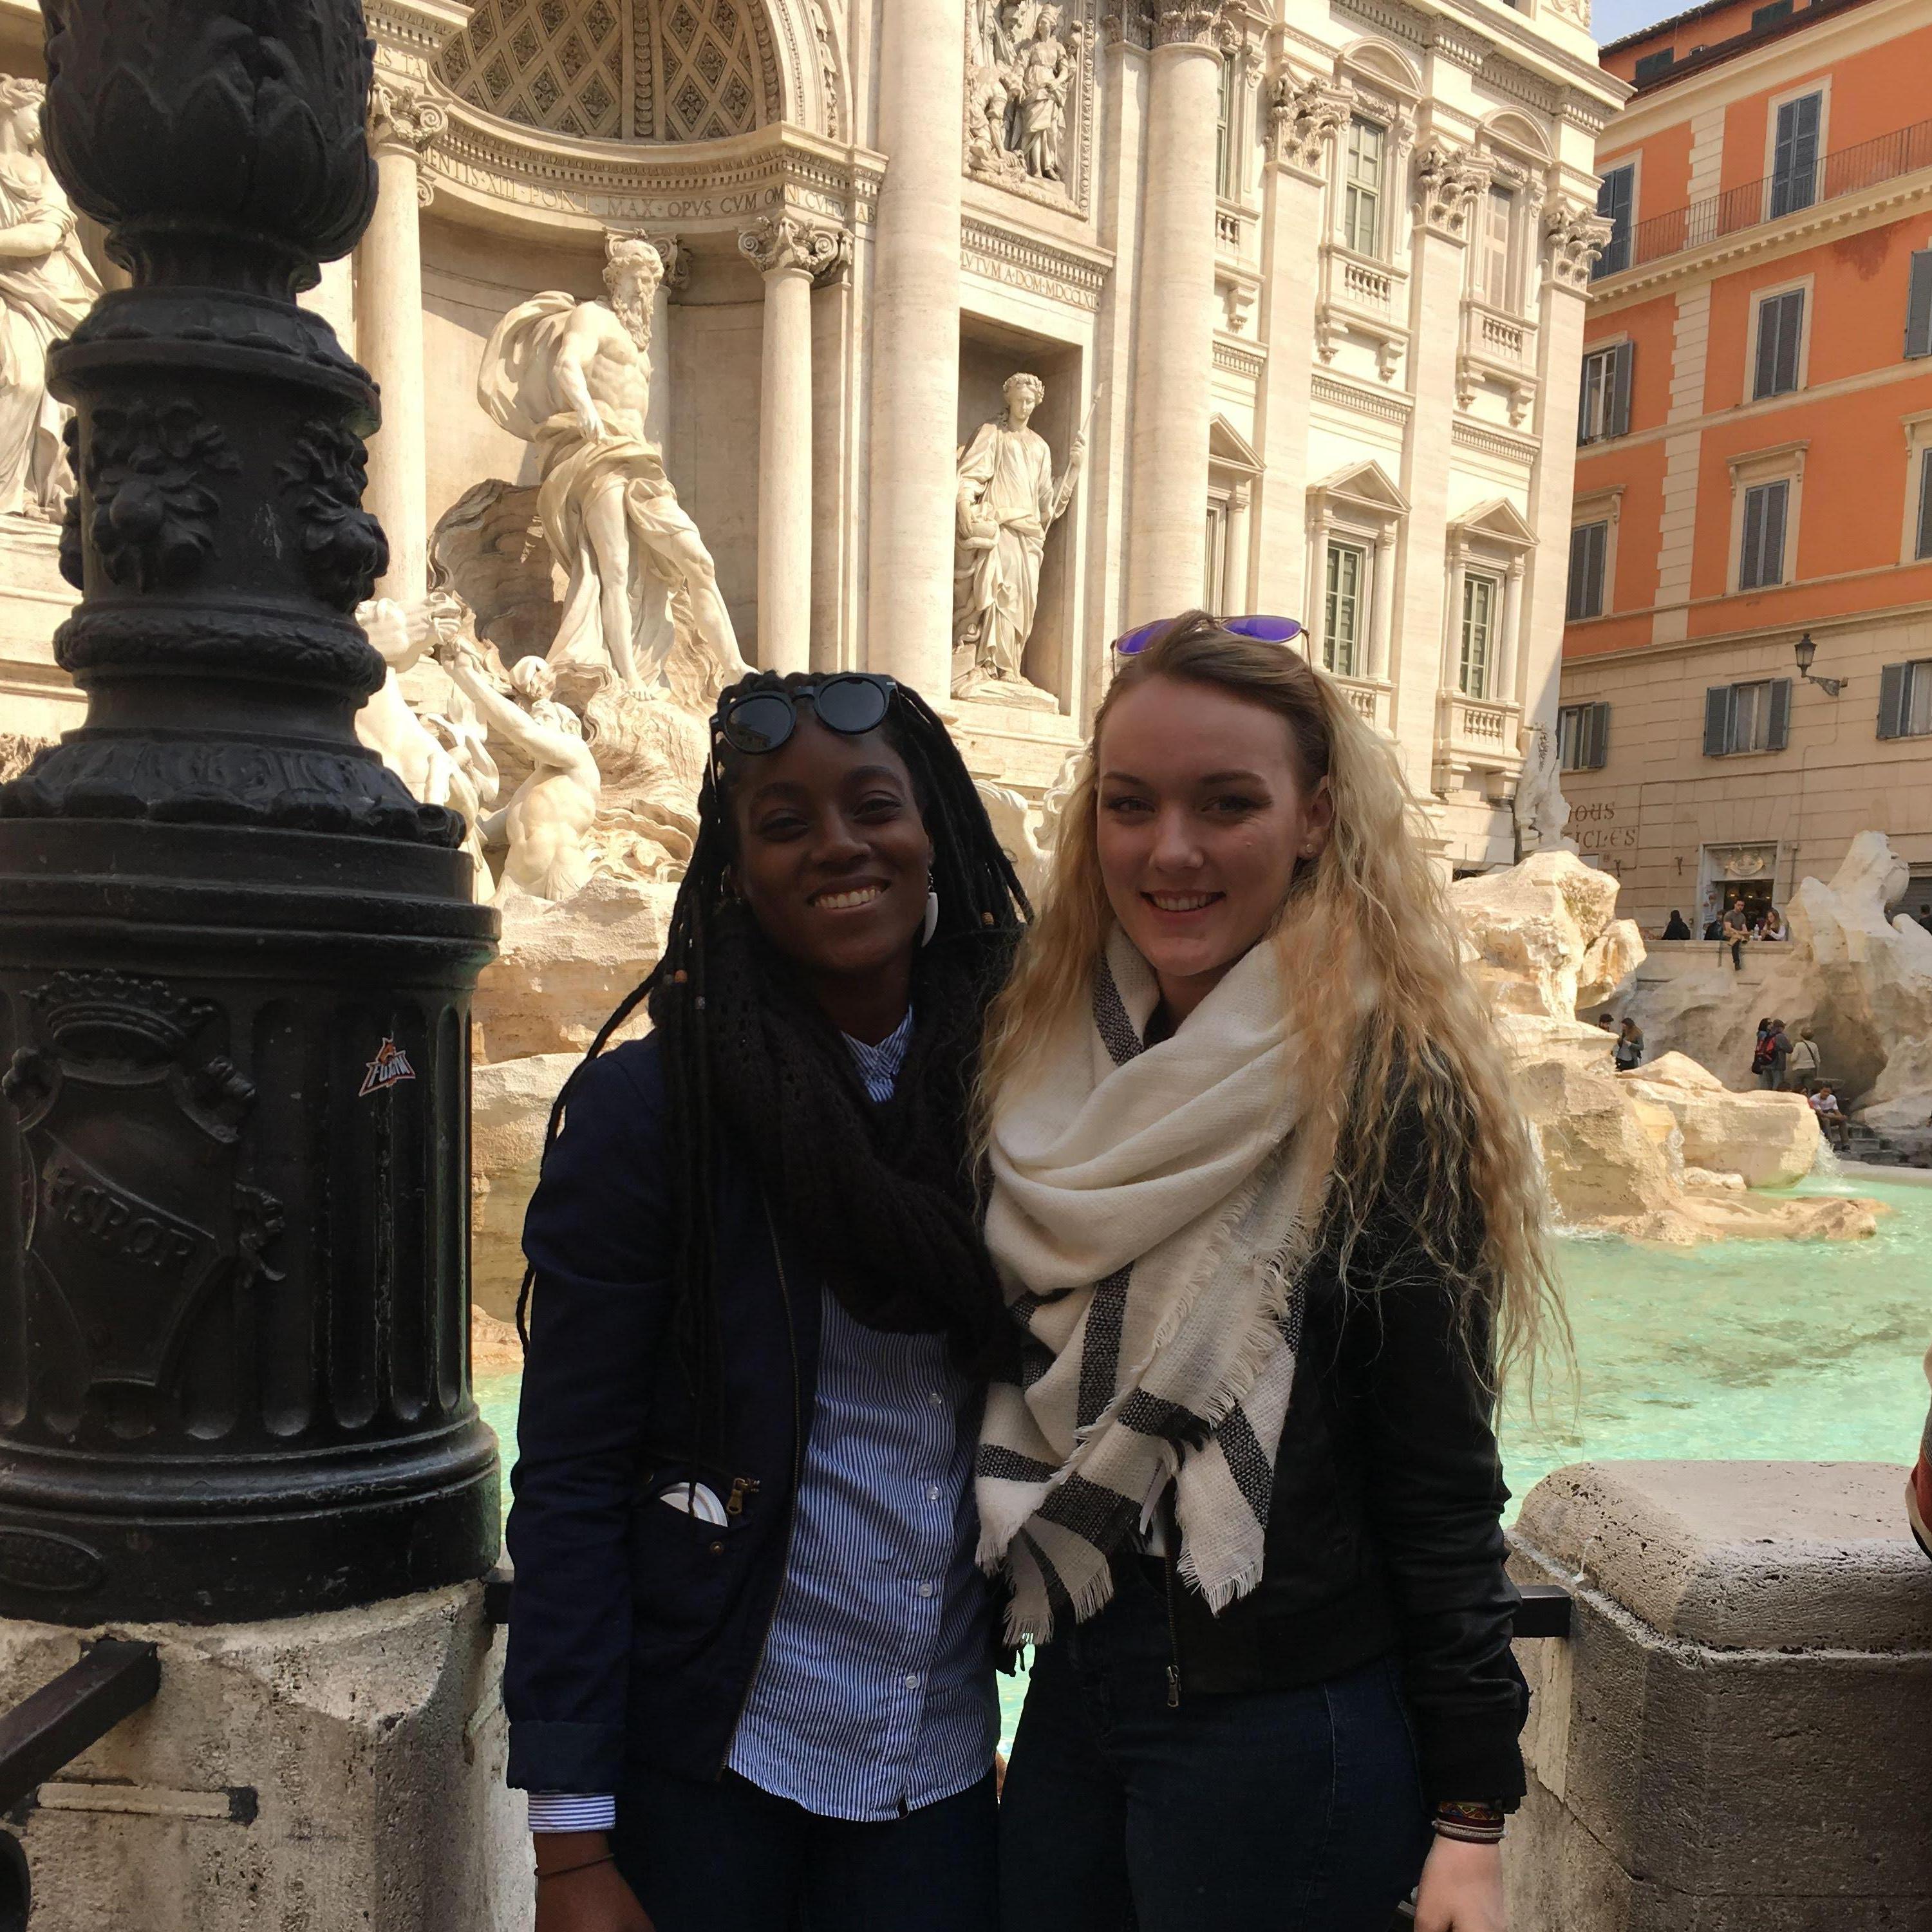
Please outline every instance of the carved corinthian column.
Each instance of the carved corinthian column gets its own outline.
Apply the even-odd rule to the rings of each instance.
[[[868,492],[867,663],[910,683],[932,702],[944,703],[950,688],[958,370],[962,154],[958,106],[964,0],[894,0],[881,10],[877,68],[881,145],[889,160],[878,200],[870,327],[872,389]]]
[[[1203,595],[1215,310],[1214,128],[1218,95],[1222,5],[1189,0],[1189,4],[1161,5],[1156,20],[1148,109],[1146,191],[1138,302],[1138,344],[1130,452],[1128,620],[1132,623],[1176,614],[1199,604]]]
[[[362,233],[376,194],[364,124],[372,54],[356,0],[47,0],[46,142],[53,171],[131,275],[50,354],[50,387],[77,412],[68,434],[79,484],[62,536],[62,568],[82,593],[56,652],[88,698],[88,720],[0,793],[0,1616],[84,1623],[271,1618],[424,1590],[480,1574],[498,1545],[494,1446],[471,1400],[467,1353],[467,1003],[495,919],[471,902],[459,819],[416,801],[355,736],[352,716],[384,672],[350,614],[386,565],[382,532],[361,506],[364,439],[379,419],[369,378],[294,296]]]
[[[371,88],[368,138],[380,184],[375,212],[361,246],[357,302],[357,341],[381,392],[383,427],[370,443],[368,500],[390,539],[390,565],[377,592],[408,604],[420,601],[427,588],[427,430],[419,217],[434,191],[422,170],[422,158],[447,124],[446,112],[417,89],[386,77]]]
[[[834,232],[788,214],[761,218],[740,235],[740,248],[763,275],[765,289],[760,428],[757,655],[760,667],[788,672],[809,669],[812,592],[812,375],[811,291],[814,277],[838,259],[841,238]]]

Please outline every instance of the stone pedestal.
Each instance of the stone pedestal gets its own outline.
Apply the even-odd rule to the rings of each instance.
[[[1890,1932],[1932,1924],[1932,1838],[1925,1829],[1932,1768],[1932,1571],[1906,1528],[1904,1468],[1879,1464],[1630,1462],[1582,1464],[1552,1474],[1530,1495],[1515,1532],[1517,1580],[1564,1584],[1576,1600],[1572,1639],[1519,1647],[1534,1699],[1525,1742],[1531,1790],[1506,1854],[1512,1923],[1539,1932]]]
[[[117,1628],[114,1634],[158,1642],[162,1677],[158,1698],[40,1789],[16,1828],[33,1874],[34,1932],[524,1932],[533,1900],[521,1798],[502,1785],[506,1733],[499,1688],[502,1637],[483,1621],[479,1583],[326,1615],[204,1629],[164,1624]],[[0,1624],[0,1706],[9,1706],[76,1660],[82,1640],[99,1633],[16,1621]]]

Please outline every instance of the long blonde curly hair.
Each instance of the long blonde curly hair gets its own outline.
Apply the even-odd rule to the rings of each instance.
[[[1266,707],[1283,718],[1303,782],[1311,790],[1325,777],[1334,798],[1334,829],[1324,851],[1298,865],[1271,936],[1283,955],[1290,1024],[1319,1060],[1302,1068],[1304,1090],[1322,1103],[1305,1130],[1322,1134],[1334,1160],[1330,1204],[1342,1274],[1383,1190],[1396,1123],[1419,1120],[1425,1150],[1419,1173],[1398,1176],[1425,1252],[1454,1284],[1465,1336],[1492,1394],[1509,1374],[1533,1375],[1546,1343],[1568,1347],[1568,1331],[1546,1252],[1545,1190],[1530,1130],[1511,1096],[1505,1056],[1488,1010],[1460,958],[1458,928],[1426,844],[1431,833],[1391,748],[1362,719],[1338,685],[1288,647],[1234,635],[1205,612],[1180,617],[1120,668],[1102,703],[1059,821],[1048,886],[1007,986],[990,1011],[979,1088],[982,1131],[1044,1043],[1089,1008],[1094,971],[1114,923],[1096,851],[1096,752],[1110,712],[1125,693],[1154,679],[1208,686]]]

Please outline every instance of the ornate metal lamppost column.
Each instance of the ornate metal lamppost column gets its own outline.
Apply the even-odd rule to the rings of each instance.
[[[454,817],[417,803],[354,736],[352,716],[383,670],[349,614],[386,564],[382,532],[359,506],[376,392],[323,322],[292,299],[369,223],[376,184],[364,132],[372,58],[356,0],[47,0],[46,150],[74,202],[103,223],[134,286],[106,296],[51,361],[55,391],[77,410],[69,441],[79,488],[63,538],[62,568],[84,594],[57,651],[88,698],[88,721],[0,794],[0,1614],[75,1623],[134,1617],[220,1622],[324,1609],[452,1582],[486,1569],[497,1542],[494,1451],[470,1396],[467,1324],[467,1003],[494,921],[470,902]]]

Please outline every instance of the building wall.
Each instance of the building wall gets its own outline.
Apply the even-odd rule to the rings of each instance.
[[[1849,164],[1830,158],[1926,121],[1932,86],[1932,18],[1910,0],[1838,0],[1764,33],[1750,32],[1750,8],[1714,8],[1606,52],[1615,71],[1674,41],[1680,70],[1642,87],[1603,136],[1600,166],[1636,163],[1635,261],[1592,284],[1586,350],[1628,340],[1634,358],[1628,432],[1578,450],[1576,521],[1613,516],[1613,563],[1603,615],[1566,625],[1562,682],[1564,704],[1611,706],[1606,764],[1563,774],[1579,844],[1623,878],[1624,909],[1653,926],[1676,908],[1694,918],[1734,847],[1768,862],[1779,899],[1804,874],[1829,875],[1858,830],[1885,830],[1909,860],[1932,867],[1932,761],[1925,738],[1878,738],[1881,670],[1932,652],[1932,562],[1914,556],[1919,481],[1913,418],[1932,410],[1932,358],[1904,356],[1912,256],[1932,248],[1932,128],[1898,153],[1915,170],[1873,166],[1848,192]],[[1777,220],[1739,220],[1766,172],[1778,103],[1814,88],[1825,93],[1820,200]],[[1783,749],[1706,756],[1706,692],[1712,687],[1778,677],[1791,679],[1789,741]],[[1791,476],[1795,514],[1782,584],[1738,589],[1739,490],[1774,470]],[[1802,287],[1807,323],[1796,391],[1754,399],[1754,310],[1766,292]],[[1646,260],[1645,224],[1684,206],[1693,175],[1702,192],[1730,194],[1726,230],[1704,244]],[[1846,680],[1838,698],[1798,678],[1793,646],[1808,632],[1820,676]]]

